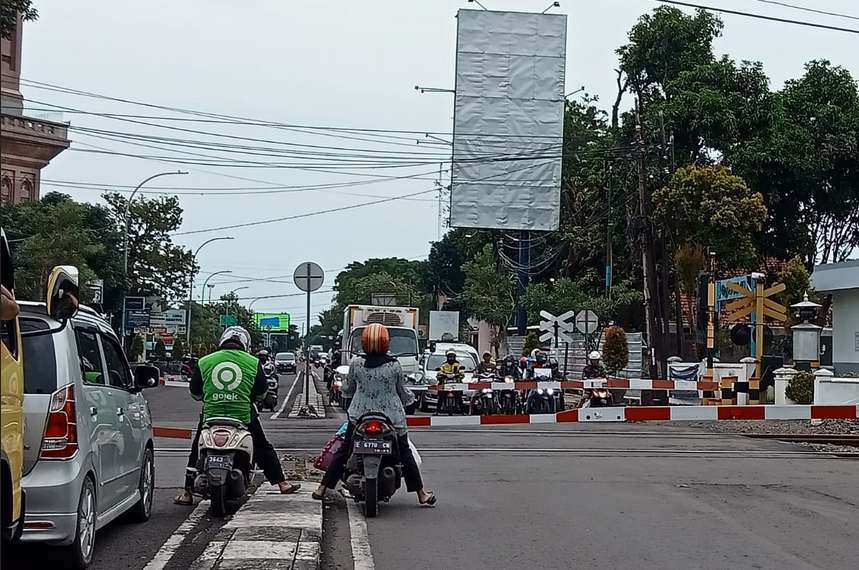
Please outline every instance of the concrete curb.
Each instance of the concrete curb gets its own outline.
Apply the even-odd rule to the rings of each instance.
[[[322,503],[311,498],[311,488],[303,488],[293,495],[281,495],[276,488],[263,483],[264,487],[257,490],[208,545],[200,557],[191,565],[190,570],[319,570],[322,532]]]
[[[309,383],[309,391],[310,411],[305,407],[305,394],[302,393],[297,396],[290,412],[287,417],[291,419],[298,418],[325,418],[325,404],[323,396],[317,392],[315,382],[319,379],[315,371],[311,370],[311,379]]]

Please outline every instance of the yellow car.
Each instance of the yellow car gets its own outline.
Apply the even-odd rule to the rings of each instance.
[[[2,483],[0,490],[0,513],[2,517],[2,540],[18,539],[22,532],[26,505],[25,494],[21,486],[25,426],[22,409],[24,394],[24,376],[21,350],[21,332],[17,316],[8,320],[0,320],[0,330],[2,337],[0,344],[0,377],[2,381],[2,408],[0,412],[2,433],[0,433],[0,479]],[[78,297],[77,270],[71,267],[56,267],[51,274],[48,283],[47,311],[50,315],[63,320],[72,318],[77,313]],[[14,275],[11,256],[5,233],[0,228],[0,275],[4,289],[14,293]]]

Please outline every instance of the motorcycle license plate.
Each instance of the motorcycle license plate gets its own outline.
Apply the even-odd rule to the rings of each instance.
[[[231,456],[219,455],[210,455],[206,457],[205,466],[207,468],[215,468],[232,469],[233,458]]]
[[[355,440],[354,445],[354,452],[357,454],[392,454],[392,441]]]

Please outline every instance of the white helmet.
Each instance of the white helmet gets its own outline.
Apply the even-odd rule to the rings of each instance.
[[[219,346],[221,349],[226,342],[233,342],[239,344],[242,350],[247,351],[250,345],[251,339],[250,335],[246,329],[240,326],[231,326],[226,328],[219,341]]]
[[[601,358],[601,353],[598,351],[592,351],[589,355],[589,360],[600,360]]]

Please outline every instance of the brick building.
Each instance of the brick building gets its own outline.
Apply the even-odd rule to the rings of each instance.
[[[55,157],[69,146],[68,127],[65,123],[24,115],[24,98],[20,91],[22,22],[19,17],[17,29],[9,39],[2,39],[2,115],[0,123],[0,178],[2,185],[2,204],[23,202],[40,199],[40,171]]]

